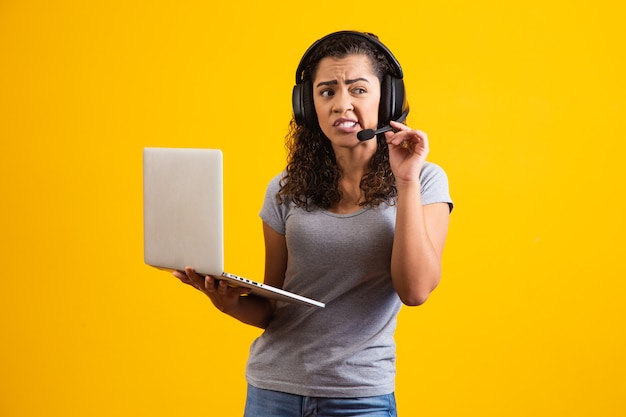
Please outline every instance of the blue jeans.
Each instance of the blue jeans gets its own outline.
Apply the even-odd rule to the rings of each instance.
[[[332,398],[306,397],[280,392],[261,389],[248,385],[244,417],[358,417],[362,416],[375,417],[397,417],[395,397],[394,393],[380,396],[356,398]]]

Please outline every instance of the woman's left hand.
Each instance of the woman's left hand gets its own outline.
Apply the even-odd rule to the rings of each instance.
[[[418,130],[414,130],[401,123],[391,121],[390,125],[396,132],[388,132],[385,134],[389,148],[390,165],[396,179],[396,181],[404,182],[419,181],[419,176],[429,151],[428,140],[426,133]]]

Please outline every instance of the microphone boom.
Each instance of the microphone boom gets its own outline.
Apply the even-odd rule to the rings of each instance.
[[[357,133],[357,137],[359,141],[364,141],[369,140],[373,138],[377,135],[394,129],[391,126],[387,125],[375,130],[371,129],[367,129],[360,131]]]

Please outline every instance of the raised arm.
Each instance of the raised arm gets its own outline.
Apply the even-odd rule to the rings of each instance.
[[[423,132],[411,129],[404,125],[392,121],[392,125],[397,133],[387,133],[391,166],[395,176],[398,193],[397,215],[391,262],[391,272],[393,284],[403,303],[413,306],[423,304],[440,281],[443,250],[448,230],[449,216],[449,207],[447,203],[422,205],[420,175],[429,149],[427,135]]]

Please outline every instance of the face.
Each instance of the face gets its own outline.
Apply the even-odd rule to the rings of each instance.
[[[313,84],[313,99],[318,119],[322,132],[330,139],[333,144],[354,144],[359,142],[356,136],[358,132],[364,129],[376,129],[378,122],[378,112],[381,89],[380,81],[374,72],[369,58],[365,55],[349,55],[341,59],[328,57],[320,61]]]

